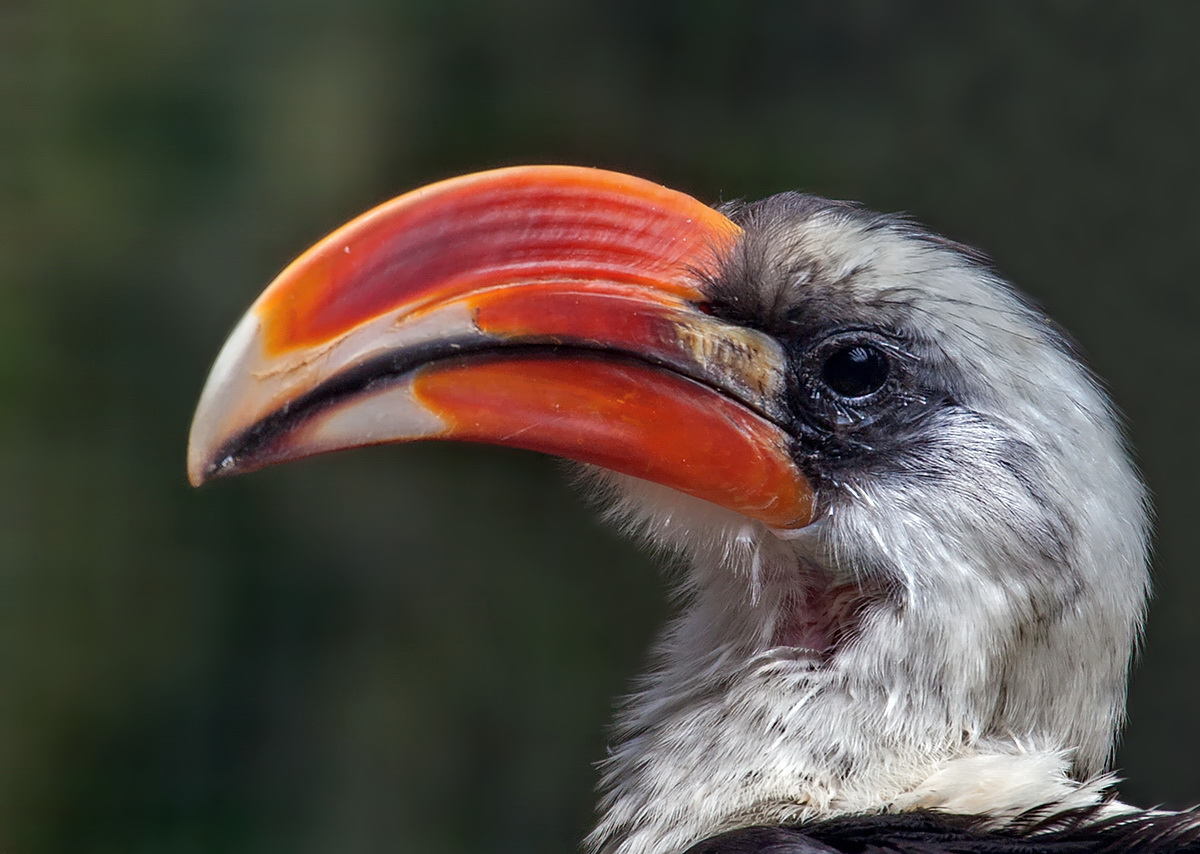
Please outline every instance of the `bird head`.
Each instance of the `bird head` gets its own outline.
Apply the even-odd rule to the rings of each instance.
[[[602,817],[590,845],[604,851],[669,851],[736,824],[908,807],[960,808],[979,796],[996,813],[1031,806],[1104,770],[1123,714],[1126,674],[1146,595],[1147,505],[1110,404],[1063,334],[975,252],[901,218],[794,192],[714,210],[683,194],[625,175],[571,167],[518,167],[452,179],[399,197],[335,231],[286,268],[237,325],[213,367],[192,426],[187,464],[192,483],[338,448],[418,440],[481,441],[571,458],[614,518],[683,557],[682,610],[663,635],[652,673],[625,706],[604,771]],[[1041,788],[988,778],[993,804],[955,770],[1023,756],[1047,778]]]

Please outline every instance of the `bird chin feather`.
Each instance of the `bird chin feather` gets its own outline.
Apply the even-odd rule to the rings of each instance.
[[[735,602],[755,619],[738,621],[731,629],[730,643],[747,636],[747,630],[757,621],[761,629],[756,635],[760,652],[770,650],[775,658],[822,660],[837,640],[846,636],[864,595],[874,595],[879,587],[867,578],[834,576],[824,568],[833,564],[822,558],[825,522],[820,519],[801,529],[781,531],[732,511],[654,483],[596,467],[574,464],[576,482],[598,507],[604,520],[658,552],[672,570],[678,597],[687,602],[702,591],[720,590],[726,603]]]
[[[770,545],[771,531],[767,526],[738,513],[658,484],[591,465],[572,463],[573,480],[596,505],[605,521],[615,526],[624,534],[640,541],[660,553],[684,558],[694,565],[728,564],[730,556],[742,554],[753,562],[753,551]],[[810,527],[798,529],[798,536],[805,536]]]

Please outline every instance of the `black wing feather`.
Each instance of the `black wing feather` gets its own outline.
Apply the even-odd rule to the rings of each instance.
[[[730,831],[695,844],[685,854],[1200,854],[1200,816],[1196,813],[1139,812],[1116,817],[1098,818],[1098,807],[1047,814],[1043,811],[1030,812],[1003,830],[986,830],[987,817],[918,812],[890,815],[853,816],[811,823],[798,827],[753,827]]]

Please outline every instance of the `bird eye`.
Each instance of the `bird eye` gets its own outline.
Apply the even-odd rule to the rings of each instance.
[[[888,359],[879,349],[868,344],[856,343],[841,346],[828,355],[821,369],[821,379],[835,393],[845,398],[860,398],[868,396],[883,387],[889,377],[890,367]]]

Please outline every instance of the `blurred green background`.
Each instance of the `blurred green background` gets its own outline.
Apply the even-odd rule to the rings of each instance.
[[[376,449],[312,461],[192,491],[182,474],[186,424],[212,357],[238,315],[284,262],[341,221],[401,191],[456,173],[521,162],[570,162],[631,171],[714,201],[800,188],[912,213],[955,238],[979,245],[1076,334],[1129,418],[1131,437],[1158,504],[1157,595],[1132,697],[1130,726],[1119,759],[1126,796],[1144,805],[1200,802],[1200,681],[1196,381],[1200,6],[1193,3],[799,3],[386,0],[214,0],[6,1],[0,8],[0,763],[0,848],[7,852],[559,852],[572,849],[590,821],[594,773],[612,697],[625,689],[666,606],[652,562],[599,525],[547,460],[511,451],[445,446]]]

